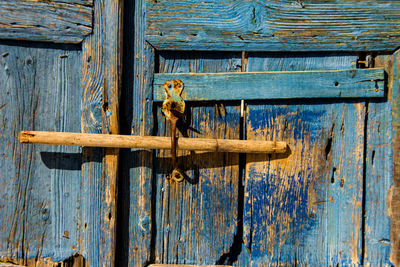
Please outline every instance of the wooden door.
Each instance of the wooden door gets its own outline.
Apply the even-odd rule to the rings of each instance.
[[[19,131],[24,130],[39,130],[96,133],[118,133],[117,117],[118,113],[118,94],[120,78],[121,29],[122,15],[122,1],[62,0],[48,1],[6,0],[0,2],[0,102],[1,140],[0,179],[2,187],[0,194],[0,262],[34,266],[86,266],[112,265],[114,261],[116,208],[115,203],[115,187],[117,168],[117,151],[74,147],[34,145],[28,146],[19,144]]]
[[[169,127],[160,110],[160,104],[151,103],[154,75],[161,73],[210,73],[233,72],[337,70],[378,67],[384,68],[388,78],[385,96],[378,98],[355,97],[315,98],[311,95],[293,99],[285,95],[278,99],[246,100],[243,108],[240,100],[230,101],[195,101],[187,103],[191,116],[191,125],[201,133],[187,132],[192,137],[276,140],[288,141],[290,152],[285,155],[249,155],[184,152],[178,157],[189,178],[181,184],[170,180],[171,164],[169,151],[122,151],[120,184],[119,235],[122,239],[118,251],[118,264],[135,266],[149,263],[174,264],[260,266],[291,265],[340,266],[355,265],[390,266],[391,237],[388,200],[391,196],[392,174],[391,121],[392,77],[397,55],[392,53],[398,45],[397,26],[398,3],[390,1],[212,1],[145,0],[127,4],[126,11],[128,28],[125,32],[127,57],[125,64],[125,90],[122,129],[126,134],[169,135]],[[268,86],[261,85],[255,90],[268,90]],[[243,99],[254,98],[246,94]],[[299,85],[298,90],[308,91]]]
[[[390,202],[392,186],[392,139],[397,141],[398,133],[392,126],[398,124],[398,48],[399,4],[395,1],[283,1],[111,0],[57,0],[53,1],[3,0],[0,4],[0,39],[0,106],[1,130],[0,180],[4,189],[0,191],[0,261],[31,265],[122,266],[147,266],[154,263],[175,264],[257,266],[282,265],[357,265],[390,266],[396,258],[389,259],[393,243],[398,242],[398,237],[390,235]],[[170,135],[169,127],[153,94],[154,76],[158,74],[284,71],[330,71],[374,67],[385,68],[385,96],[377,98],[357,97],[316,98],[311,95],[293,98],[284,95],[269,99],[248,100],[249,94],[232,101],[187,101],[192,127],[199,132],[187,131],[193,137],[269,140],[286,141],[291,149],[285,155],[256,155],[182,152],[178,158],[188,178],[178,184],[170,179],[171,161],[169,151],[98,149],[19,145],[18,134],[20,130],[38,130],[141,135]],[[265,90],[265,84],[253,90]]]

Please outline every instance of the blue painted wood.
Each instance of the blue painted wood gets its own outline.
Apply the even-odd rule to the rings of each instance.
[[[121,154],[121,172],[119,180],[118,240],[117,255],[117,266],[144,266],[151,262],[153,255],[152,247],[154,242],[155,230],[154,214],[155,210],[153,198],[153,175],[154,167],[152,151],[136,149],[132,150],[122,149]],[[150,136],[153,131],[153,118],[152,85],[155,55],[153,49],[144,39],[145,6],[142,0],[130,1],[125,1],[125,12],[124,37],[124,72],[123,87],[121,101],[121,133],[126,134]]]
[[[392,111],[390,99],[392,91],[390,87],[389,94],[389,98],[382,101],[370,101],[368,105],[368,111],[366,149],[366,154],[365,161],[366,167],[365,190],[365,248],[364,265],[369,266],[393,266],[389,258],[392,246],[390,221],[390,217],[392,213],[389,208],[392,195],[393,178],[393,160],[392,137]],[[388,73],[392,74],[393,62],[392,55],[386,56],[378,56],[375,60],[375,64],[385,68]]]
[[[231,73],[209,73],[201,74],[197,73],[171,74],[160,73],[155,75],[154,80],[154,101],[163,101],[165,97],[164,83],[168,80],[181,80],[184,84],[184,90],[182,95],[185,100],[238,100],[245,99],[249,100],[270,99],[316,98],[345,98],[368,97],[383,97],[385,92],[384,73],[384,69],[354,69],[350,70],[306,71],[271,72]]]
[[[376,266],[393,266],[389,259],[392,246],[390,234],[390,217],[391,213],[388,209],[391,197],[393,169],[392,132],[392,121],[391,104],[388,100],[381,102],[370,102],[368,108],[366,155],[366,179],[365,194],[366,198],[365,209],[365,265]]]
[[[247,139],[280,140],[288,142],[291,153],[284,157],[247,155],[246,160],[246,179],[244,217],[244,243],[239,262],[240,266],[260,266],[280,264],[295,265],[313,264],[317,266],[358,265],[362,262],[362,210],[364,133],[365,107],[363,102],[336,102],[319,100],[305,103],[297,101],[271,102],[248,105],[246,129]],[[320,69],[322,65],[327,69],[339,69],[351,67],[351,62],[355,60],[355,56],[346,56],[323,54],[312,57],[308,55],[291,55],[249,54],[248,71],[258,71],[307,70]]]
[[[388,95],[391,96],[392,110],[392,136],[393,158],[393,179],[394,187],[392,199],[390,205],[392,213],[391,216],[391,238],[392,244],[391,259],[395,267],[400,264],[400,250],[398,248],[400,244],[400,196],[400,55],[398,50],[393,55],[393,73],[392,71],[393,79],[392,93]]]
[[[196,264],[203,265],[221,263],[234,259],[230,259],[230,254],[239,244],[235,243],[238,228],[239,174],[239,154],[217,153],[193,153],[186,151],[178,154],[178,160],[188,177],[183,183],[177,183],[170,179],[172,169],[170,151],[157,151],[156,155],[155,196],[155,219],[156,226],[154,253],[154,263],[175,264]],[[188,105],[187,108],[191,113],[192,126],[202,133],[198,134],[188,131],[189,136],[195,137],[218,138],[229,138],[238,139],[240,131],[240,107],[233,105]],[[236,71],[240,70],[240,54],[186,53],[174,53],[162,53],[159,60],[161,72],[217,72]],[[159,107],[157,113],[157,134],[163,136],[170,136],[169,125],[162,116]]]
[[[91,33],[92,29],[92,15],[93,11],[92,4],[92,0],[62,0],[52,1],[42,0],[36,1],[14,0],[2,0],[0,3],[0,30],[0,39],[26,40],[31,41],[45,41],[59,43],[78,43],[82,41],[84,37]]]
[[[122,3],[118,0],[99,0],[94,2],[94,32],[83,41],[82,66],[82,124],[81,131],[87,133],[100,133],[115,134],[119,133],[118,113],[119,109],[119,94],[121,77],[122,43],[121,31],[122,27]],[[116,203],[118,166],[118,149],[92,149],[86,148],[83,152],[84,164],[82,164],[82,234],[80,240],[81,252],[90,265],[97,266],[103,265],[114,266],[115,262],[117,205]]]
[[[80,148],[74,147],[31,145],[19,145],[19,131],[29,129],[37,129],[51,131],[80,131],[80,117],[81,51],[69,46],[37,45],[33,44],[29,47],[19,46],[14,43],[0,44],[0,127],[2,131],[0,138],[0,183],[3,187],[0,191],[0,259],[16,261],[21,264],[34,264],[44,258],[49,257],[48,262],[61,261],[79,252],[79,247],[81,207],[80,202],[81,172],[80,167],[81,161]]]
[[[359,1],[355,0],[317,1],[273,0],[269,1],[215,0],[202,1],[192,0],[146,0],[147,16],[146,39],[158,50],[207,50],[248,51],[368,51],[385,50],[389,51],[397,48],[400,41],[399,31],[400,11],[400,2],[388,0],[378,1],[373,0]]]

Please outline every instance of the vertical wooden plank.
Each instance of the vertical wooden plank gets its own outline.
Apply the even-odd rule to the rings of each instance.
[[[393,178],[394,186],[393,197],[391,203],[392,216],[391,219],[391,234],[393,243],[392,246],[391,256],[391,260],[395,266],[400,265],[400,250],[398,249],[400,246],[400,56],[399,51],[396,51],[393,56],[393,88],[391,97],[392,107],[392,136],[393,158]]]
[[[361,264],[362,224],[363,156],[365,107],[363,102],[341,102],[300,100],[293,101],[270,102],[249,104],[246,127],[247,139],[282,140],[288,142],[291,152],[285,156],[247,156],[244,219],[244,248],[242,252],[240,265],[247,266],[251,265],[256,266],[288,264],[292,265],[312,263],[316,265],[357,265]],[[351,68],[356,56],[324,54],[315,54],[271,55],[249,54],[248,71],[271,70],[307,70]]]
[[[366,166],[365,191],[365,225],[364,229],[365,235],[364,266],[393,266],[389,259],[391,247],[390,226],[390,219],[391,211],[389,210],[392,193],[393,160],[392,141],[392,120],[391,103],[389,99],[385,98],[380,101],[374,100],[370,100],[368,107],[366,150],[366,155],[365,162]],[[388,95],[392,94],[392,73],[393,59],[392,55],[384,56],[383,55],[376,58],[376,66],[384,67],[389,77],[388,85],[389,85]]]
[[[36,264],[46,258],[49,264],[64,260],[79,252],[80,200],[81,170],[80,148],[74,147],[31,145],[20,145],[19,140],[19,131],[29,129],[56,131],[79,131],[80,123],[80,94],[79,89],[81,82],[81,52],[74,46],[31,44],[31,47],[21,46],[12,42],[0,43],[0,124],[1,131],[0,140],[0,184],[3,188],[0,192],[0,259],[22,264]]]
[[[99,132],[113,134],[119,133],[118,115],[119,109],[119,91],[121,82],[122,66],[122,12],[123,6],[121,0],[95,0],[94,11],[95,16],[93,33],[83,42],[83,54],[82,58],[83,66],[82,107],[82,132],[95,133]],[[82,217],[83,231],[81,239],[82,250],[87,260],[90,265],[114,265],[115,261],[116,218],[116,185],[118,173],[118,157],[119,151],[115,149],[85,149],[84,154],[84,160],[82,177],[83,185]],[[104,156],[100,163],[98,158]]]
[[[152,252],[152,235],[153,229],[152,218],[153,214],[152,199],[153,155],[152,150],[131,150],[123,149],[121,153],[121,172],[119,190],[119,199],[118,248],[118,266],[144,266],[151,262]],[[152,135],[153,121],[152,84],[154,65],[154,50],[144,39],[145,11],[144,0],[134,1],[125,1],[125,47],[124,67],[125,71],[122,99],[121,120],[122,125],[121,130],[123,134],[127,134],[147,136]]]
[[[202,153],[186,152],[178,153],[180,163],[188,177],[181,184],[169,179],[172,169],[170,151],[157,151],[156,156],[157,161],[155,183],[155,221],[157,231],[155,237],[155,263],[176,264],[221,264],[235,261],[233,253],[237,246],[235,234],[239,235],[237,226],[240,216],[238,212],[239,190],[239,154],[217,153]],[[190,111],[191,125],[202,134],[188,132],[189,136],[212,138],[228,138],[239,139],[240,127],[240,107],[236,104],[201,104],[197,105],[188,103],[186,108]],[[241,54],[185,53],[163,53],[160,57],[160,72],[223,72],[240,70]],[[157,112],[157,135],[170,136],[169,125],[161,115],[159,106]]]

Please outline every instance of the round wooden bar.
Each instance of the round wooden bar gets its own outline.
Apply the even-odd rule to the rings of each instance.
[[[71,146],[94,147],[134,148],[153,149],[171,149],[171,142],[170,137],[146,136],[117,135],[76,133],[60,132],[29,131],[22,131],[20,135],[20,142],[28,144],[66,145]],[[252,140],[217,139],[195,138],[178,138],[177,149],[182,150],[192,150],[216,152],[256,153],[286,153],[287,149],[287,142]]]

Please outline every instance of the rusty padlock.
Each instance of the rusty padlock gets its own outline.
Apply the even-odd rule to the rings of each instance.
[[[183,119],[185,110],[185,104],[184,100],[181,96],[184,86],[183,82],[180,80],[175,80],[169,81],[169,80],[164,83],[164,87],[166,98],[162,105],[162,111],[166,118],[170,121],[171,131],[171,150],[172,162],[174,169],[172,173],[172,178],[177,182],[181,182],[184,178],[184,176],[181,169],[179,168],[177,160],[176,151],[177,140],[176,133],[177,124],[178,120]]]

